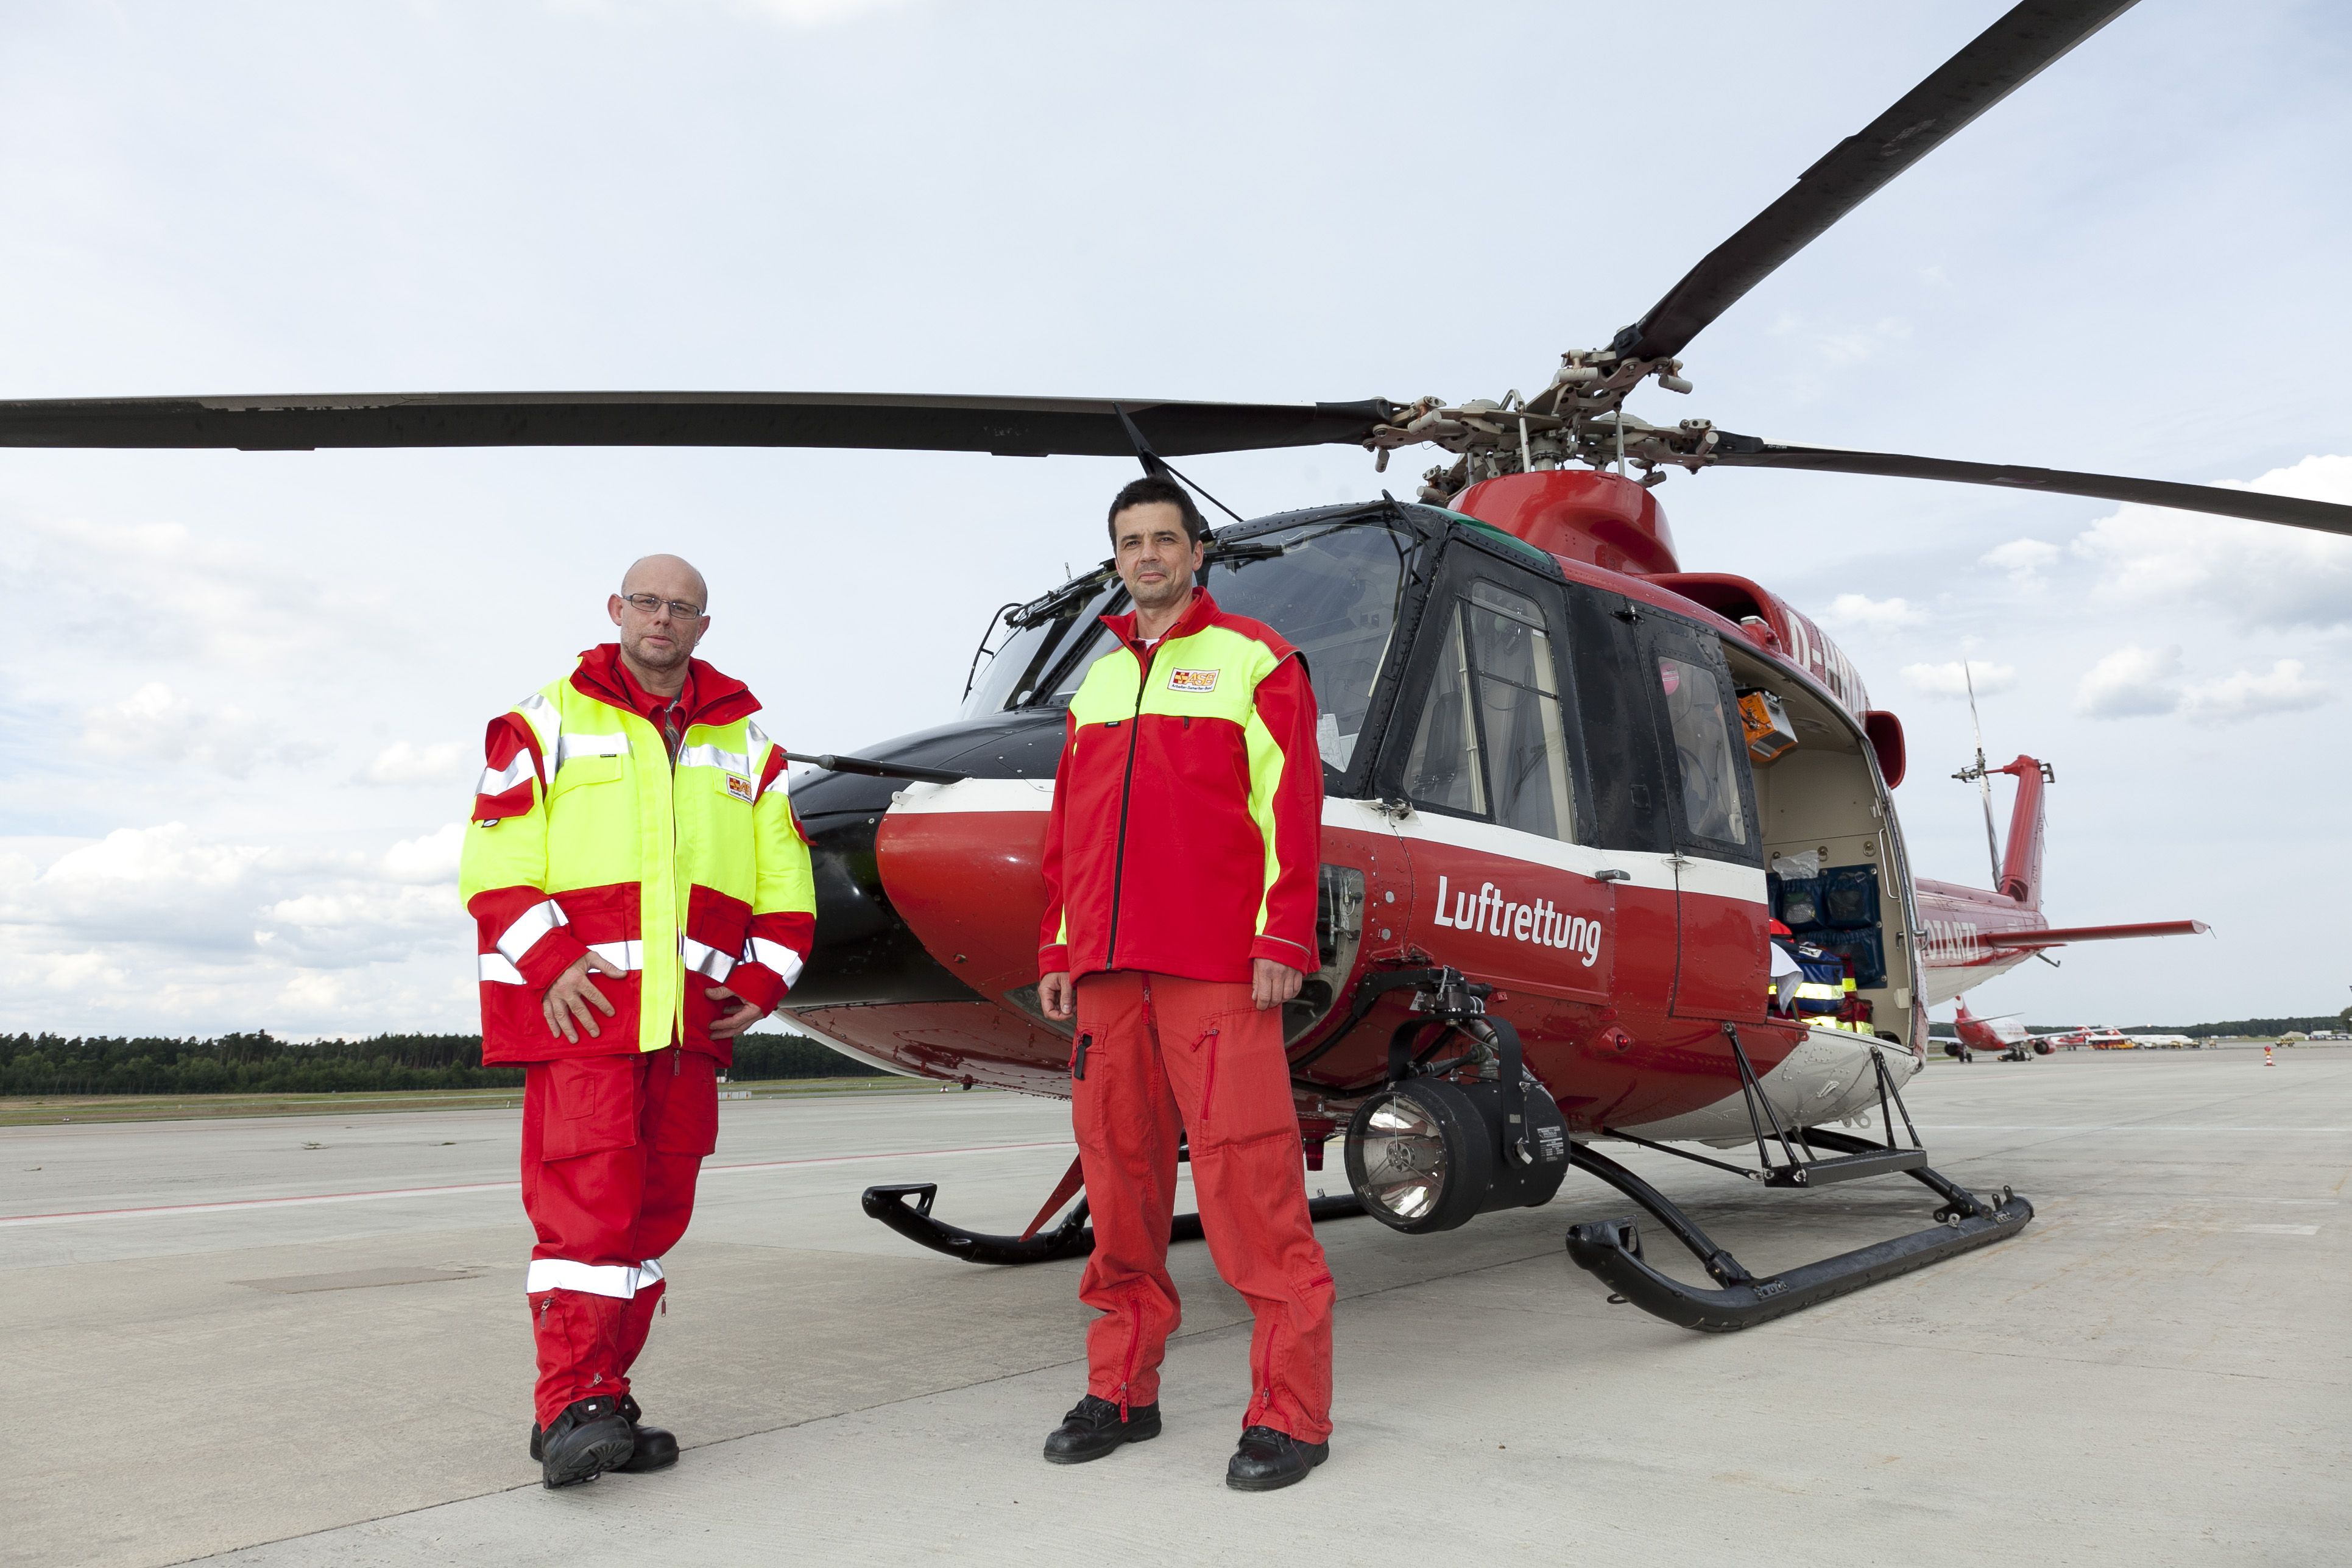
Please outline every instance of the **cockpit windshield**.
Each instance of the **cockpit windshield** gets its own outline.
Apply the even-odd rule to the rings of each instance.
[[[1318,748],[1326,763],[1344,771],[1353,759],[1396,621],[1408,560],[1420,542],[1416,534],[1375,517],[1307,522],[1211,546],[1206,585],[1223,610],[1266,622],[1304,654],[1318,701]],[[1109,647],[1109,634],[1095,621],[1126,604],[1115,576],[1083,578],[1034,616],[984,664],[963,710],[969,717],[1021,707],[1066,706],[1089,665]]]
[[[1014,624],[1012,635],[981,662],[961,710],[966,719],[1034,705],[1066,706],[1087,661],[1077,664],[1077,672],[1054,689],[1040,689],[1041,684],[1063,667],[1075,643],[1102,633],[1097,620],[1124,596],[1117,577],[1106,570],[1077,580],[1030,610]]]

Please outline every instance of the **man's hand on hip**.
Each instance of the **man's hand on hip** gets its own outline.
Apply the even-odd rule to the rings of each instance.
[[[715,1040],[733,1038],[764,1016],[762,1009],[747,1001],[742,1001],[739,1006],[723,1014],[712,1022],[709,1031],[710,1037]],[[714,1002],[740,1001],[731,991],[723,986],[710,986],[706,989],[706,996]]]
[[[1069,1021],[1075,1016],[1075,988],[1069,972],[1054,972],[1042,977],[1038,988],[1040,1006],[1047,1017],[1060,1021]]]
[[[1276,961],[1257,957],[1253,960],[1252,993],[1254,1004],[1259,1011],[1275,1007],[1294,998],[1299,994],[1304,977],[1302,972]]]
[[[542,997],[542,1014],[551,1037],[559,1034],[568,1042],[576,1044],[579,1037],[575,1024],[593,1038],[601,1036],[592,1007],[610,1018],[616,1009],[593,983],[591,972],[625,979],[626,972],[592,951],[583,955],[550,985]]]

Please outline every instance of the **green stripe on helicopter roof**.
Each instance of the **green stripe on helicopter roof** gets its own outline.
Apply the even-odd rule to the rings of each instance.
[[[1463,513],[1442,508],[1430,508],[1448,517],[1528,555],[1549,569],[1558,571],[1558,563],[1549,552],[1492,524]]]

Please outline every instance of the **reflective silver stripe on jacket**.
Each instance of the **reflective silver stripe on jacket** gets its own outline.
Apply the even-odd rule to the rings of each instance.
[[[724,982],[737,963],[735,958],[709,946],[680,934],[680,953],[686,968],[718,982]]]
[[[589,951],[621,969],[634,972],[644,968],[643,945],[642,941],[631,941],[590,944]]]
[[[524,977],[513,963],[498,952],[478,954],[478,977],[481,982],[520,985],[526,984]]]
[[[537,941],[556,928],[569,923],[568,917],[551,899],[530,908],[500,934],[494,944],[498,952],[510,963],[517,964]]]
[[[532,729],[538,740],[540,755],[546,763],[541,780],[543,787],[550,782],[558,749],[562,725],[560,711],[542,693],[535,692],[515,705],[515,710],[522,714]]]
[[[804,965],[803,957],[785,944],[768,939],[751,937],[747,942],[742,961],[761,964],[777,973],[787,986],[795,984]]]
[[[485,765],[478,784],[476,795],[486,797],[495,797],[515,787],[526,777],[534,776],[536,764],[530,752],[526,749],[521,751],[501,770]]]
[[[560,736],[554,754],[554,768],[559,773],[565,763],[581,756],[626,756],[629,750],[626,733],[581,734],[567,732]]]
[[[729,752],[715,744],[703,743],[680,748],[677,760],[677,766],[699,766],[719,768],[749,777],[752,772],[750,757],[743,753]]]

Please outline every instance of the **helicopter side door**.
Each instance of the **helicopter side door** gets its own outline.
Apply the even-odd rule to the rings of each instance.
[[[1642,620],[1644,677],[1665,766],[1666,815],[1674,838],[1678,941],[1671,1013],[1683,1017],[1759,1021],[1765,1016],[1769,916],[1755,794],[1732,679],[1720,643],[1713,635],[1654,616]]]
[[[1413,858],[1410,942],[1437,961],[1504,989],[1588,1003],[1607,1002],[1615,958],[1613,883],[1600,878],[1602,856],[1579,839],[1593,811],[1576,710],[1562,586],[1478,550],[1455,545],[1432,594],[1384,758],[1384,774],[1412,809],[1396,821]]]

